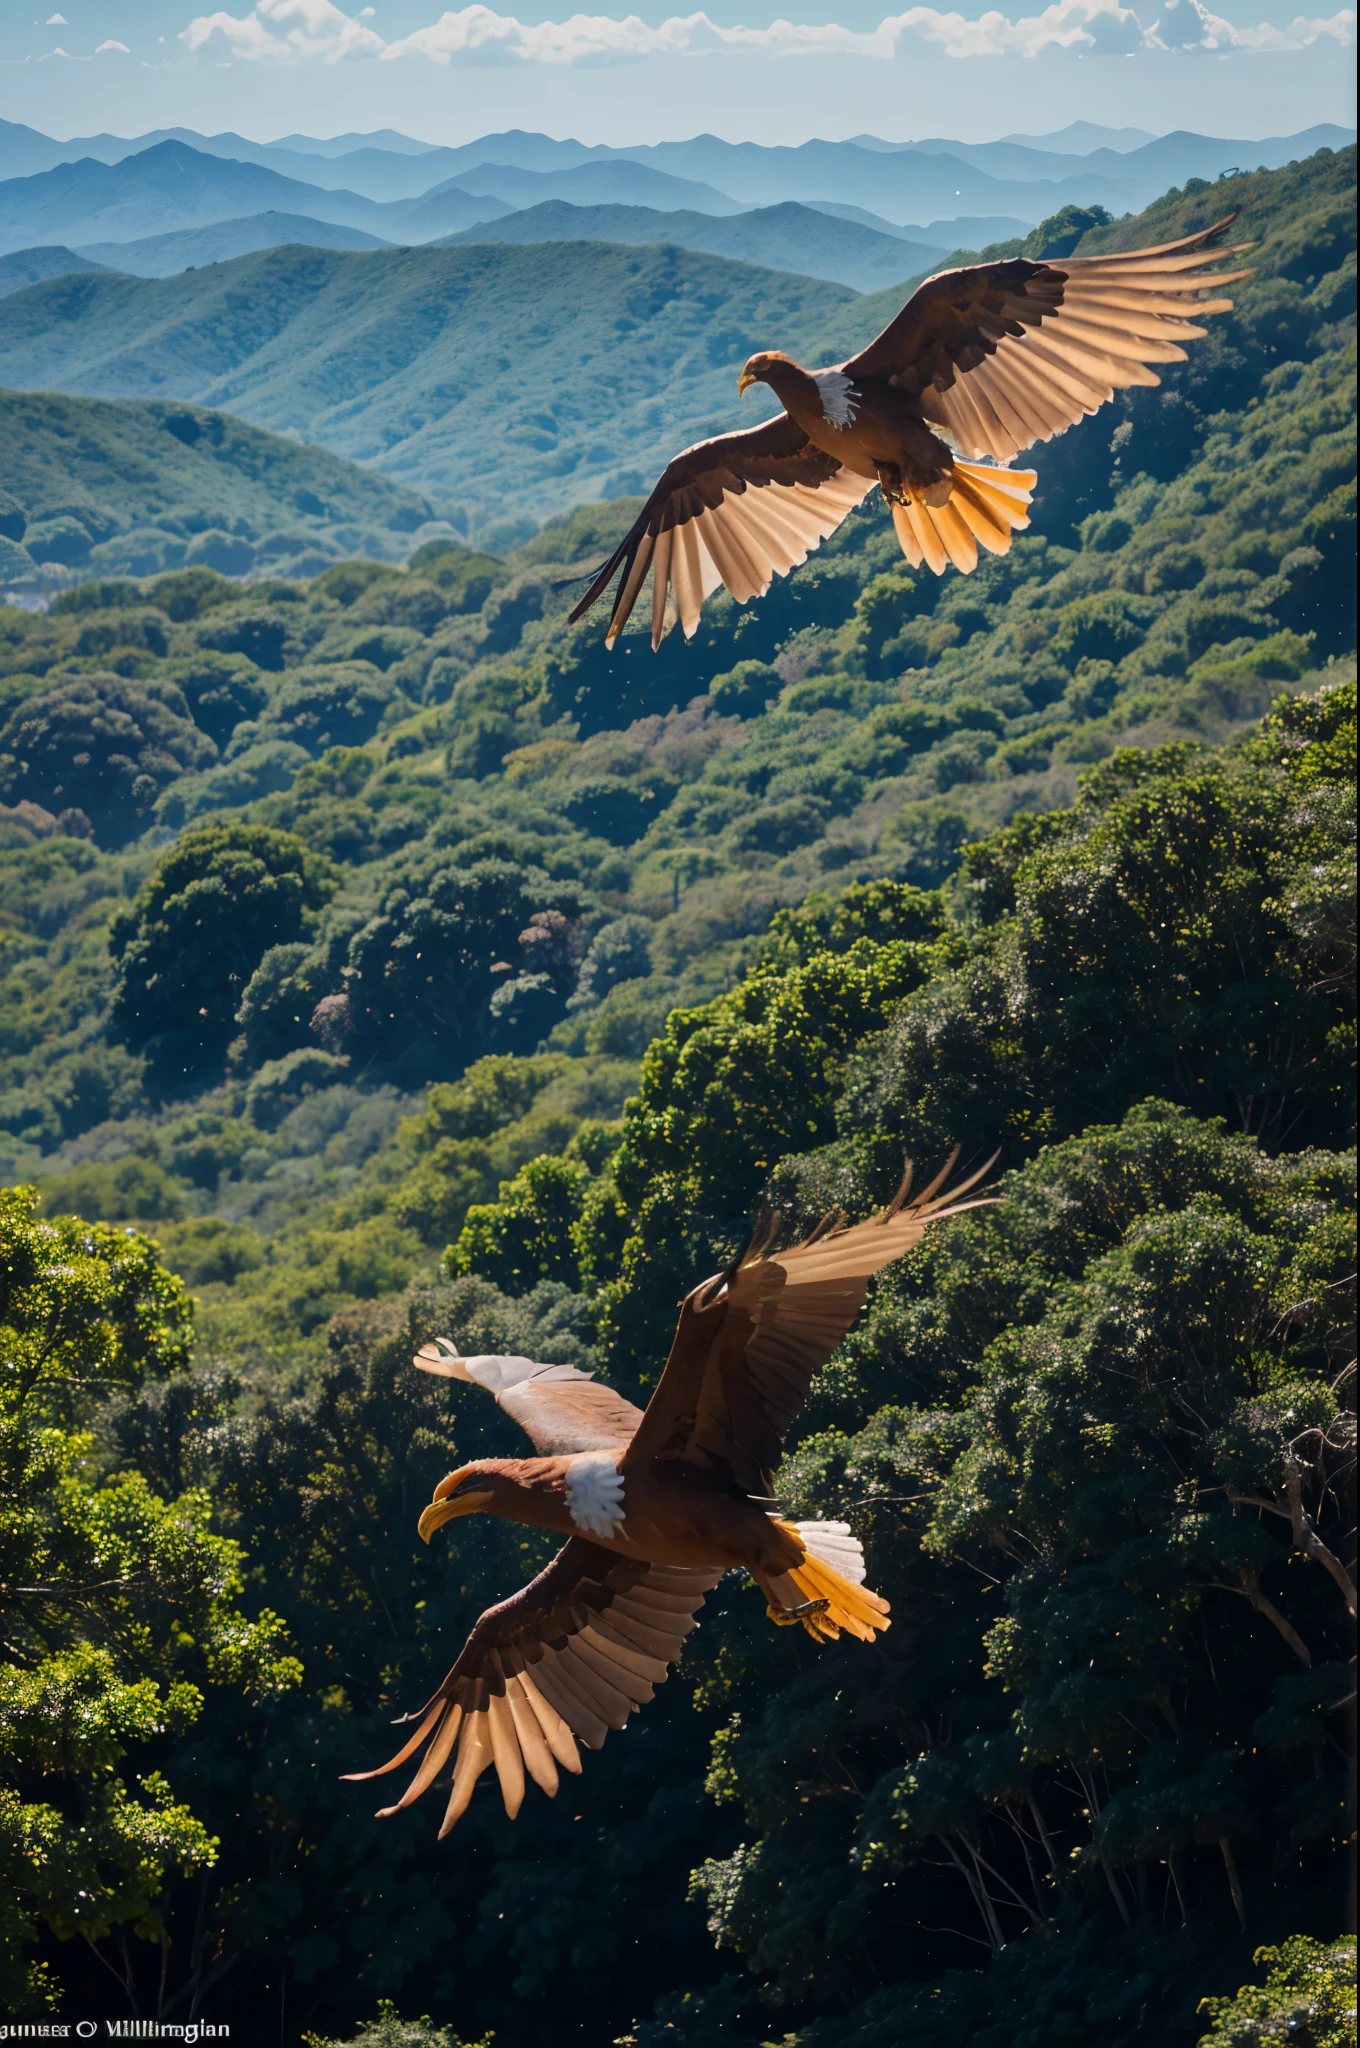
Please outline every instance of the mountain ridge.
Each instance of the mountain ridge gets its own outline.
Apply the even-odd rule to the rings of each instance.
[[[0,254],[41,240],[81,243],[141,239],[150,233],[172,232],[273,209],[358,228],[390,241],[401,239],[412,206],[424,209],[419,217],[428,234],[447,232],[509,209],[503,201],[452,190],[437,200],[383,205],[342,189],[328,190],[286,178],[265,167],[212,157],[170,140],[110,166],[90,157],[29,178],[0,182]]]
[[[606,205],[584,208],[549,202],[459,231],[435,246],[577,240],[639,245],[667,242],[769,268],[843,283],[862,293],[885,289],[927,269],[947,252],[943,247],[885,234],[852,220],[836,219],[796,202],[719,218],[685,211],[658,213],[645,208]]]
[[[250,165],[330,198],[301,199],[296,189],[229,205],[228,212],[249,214],[265,205],[344,223],[397,241],[431,239],[471,221],[399,210],[420,207],[432,189],[489,191],[488,169],[500,171],[499,204],[517,207],[556,198],[572,202],[650,204],[718,213],[791,201],[856,205],[904,227],[967,215],[1018,216],[1030,224],[1067,203],[1099,203],[1116,213],[1142,207],[1168,186],[1192,176],[1214,177],[1233,167],[1278,163],[1353,141],[1353,132],[1324,123],[1291,137],[1227,140],[1179,130],[1158,138],[1075,123],[1048,148],[1046,138],[1007,137],[983,144],[938,137],[891,143],[873,135],[781,147],[731,143],[710,134],[660,144],[590,145],[522,130],[507,130],[449,148],[381,132],[377,144],[355,137],[305,147],[308,137],[262,144],[228,131],[207,137],[180,127],[129,139],[101,135],[62,144],[20,124],[0,122],[0,173],[6,185],[83,159],[111,168],[172,142],[212,161]],[[627,166],[709,190],[671,191],[628,181]],[[143,234],[195,224],[157,219],[137,224]],[[49,232],[30,221],[21,239],[32,242]],[[379,216],[357,212],[364,205],[398,209]],[[83,239],[103,239],[95,227]]]
[[[160,277],[289,244],[349,251],[375,250],[396,245],[362,230],[297,215],[266,212],[125,242],[96,243],[68,253],[92,260],[97,266],[141,277]]]

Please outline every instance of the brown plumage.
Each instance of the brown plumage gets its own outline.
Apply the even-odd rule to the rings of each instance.
[[[534,1582],[482,1615],[443,1684],[417,1716],[414,1734],[375,1777],[426,1751],[394,1813],[413,1803],[453,1761],[452,1785],[441,1836],[461,1817],[483,1770],[495,1766],[508,1814],[517,1813],[528,1777],[554,1795],[561,1770],[580,1771],[578,1742],[595,1749],[665,1680],[707,1594],[727,1569],[744,1568],[764,1591],[772,1620],[803,1625],[818,1640],[835,1640],[842,1630],[868,1641],[888,1626],[888,1605],[865,1587],[861,1548],[844,1523],[790,1523],[774,1512],[773,1485],[785,1435],[802,1408],[812,1380],[856,1319],[872,1275],[918,1243],[929,1226],[995,1198],[972,1193],[992,1162],[945,1192],[957,1152],[925,1190],[910,1201],[910,1171],[890,1207],[852,1229],[836,1214],[799,1244],[776,1250],[776,1218],[732,1268],[705,1281],[685,1298],[667,1362],[645,1413],[573,1367],[498,1356],[464,1358],[443,1338],[416,1355],[419,1369],[481,1385],[526,1430],[536,1457],[478,1460],[441,1480],[418,1525],[425,1540],[450,1519],[483,1511],[562,1534],[566,1544]]]
[[[1094,412],[1120,388],[1161,382],[1149,364],[1186,360],[1183,343],[1205,333],[1189,319],[1229,310],[1231,300],[1196,296],[1251,274],[1247,269],[1205,276],[1208,266],[1251,245],[1215,252],[1208,246],[1237,218],[1234,213],[1207,230],[1156,248],[1084,258],[1000,261],[938,274],[922,283],[890,325],[858,355],[830,369],[810,373],[778,351],[752,355],[740,375],[739,392],[762,381],[781,399],[785,412],[759,427],[696,444],[671,461],[634,526],[593,578],[570,618],[581,618],[623,569],[605,638],[612,647],[651,572],[653,649],[677,615],[687,639],[696,630],[703,600],[721,584],[741,603],[764,594],[773,579],[804,561],[877,483],[890,507],[899,543],[912,566],[976,568],[979,548],[1004,555],[1015,531],[1025,528],[1036,474],[1001,468],[1032,443],[1050,438]]]

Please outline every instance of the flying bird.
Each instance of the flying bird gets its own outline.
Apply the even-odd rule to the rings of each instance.
[[[866,1587],[862,1548],[843,1521],[785,1521],[772,1492],[784,1437],[802,1408],[811,1383],[860,1312],[870,1276],[920,1242],[928,1227],[996,1198],[971,1194],[993,1161],[944,1193],[957,1151],[927,1188],[910,1201],[910,1170],[891,1205],[854,1228],[837,1212],[793,1248],[773,1251],[774,1225],[768,1225],[733,1267],[703,1282],[684,1299],[666,1365],[645,1412],[574,1367],[505,1356],[462,1356],[446,1338],[422,1348],[413,1361],[421,1370],[481,1385],[528,1434],[535,1456],[470,1462],[440,1481],[417,1526],[425,1541],[453,1519],[484,1512],[563,1535],[564,1545],[538,1578],[480,1617],[460,1655],[398,1753],[377,1770],[350,1774],[353,1781],[378,1776],[425,1752],[403,1797],[379,1816],[395,1814],[421,1796],[453,1758],[452,1784],[440,1839],[465,1812],[482,1772],[494,1765],[509,1817],[518,1813],[528,1777],[555,1796],[561,1771],[580,1772],[579,1742],[596,1750],[667,1677],[707,1595],[727,1570],[743,1567],[764,1594],[770,1619],[832,1642],[843,1631],[869,1642],[889,1625],[887,1603]]]
[[[593,578],[569,619],[580,619],[623,570],[605,638],[611,648],[630,616],[649,570],[652,575],[652,647],[670,627],[669,590],[686,639],[697,629],[702,603],[720,584],[744,604],[804,560],[878,484],[908,563],[942,574],[949,562],[965,574],[977,566],[978,548],[1004,555],[1015,531],[1025,528],[1037,473],[1004,468],[1024,448],[1063,432],[1128,386],[1161,383],[1149,364],[1187,360],[1182,344],[1206,333],[1188,318],[1230,310],[1232,300],[1194,296],[1251,275],[1249,269],[1205,276],[1207,267],[1252,245],[1212,252],[1208,245],[1237,218],[1234,212],[1208,230],[1154,248],[1082,258],[1004,260],[943,272],[924,281],[889,325],[861,352],[841,365],[810,372],[777,350],[751,355],[740,374],[739,395],[758,382],[772,389],[785,411],[763,425],[696,444],[670,462],[635,524]]]

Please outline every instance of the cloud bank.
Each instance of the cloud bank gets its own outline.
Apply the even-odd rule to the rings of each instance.
[[[1118,58],[1145,51],[1258,55],[1303,50],[1327,40],[1344,47],[1355,43],[1355,11],[1347,9],[1325,18],[1296,17],[1286,29],[1264,23],[1242,29],[1211,13],[1201,0],[1167,0],[1158,19],[1146,28],[1120,0],[1057,0],[1041,12],[1013,21],[995,10],[972,17],[920,5],[883,19],[873,31],[777,20],[767,28],[719,27],[701,12],[651,26],[636,16],[581,15],[529,25],[479,4],[443,14],[427,27],[388,43],[368,25],[369,7],[353,18],[329,0],[259,0],[251,12],[240,17],[223,10],[195,18],[179,38],[191,53],[206,52],[216,59],[272,66],[312,62],[334,65],[353,60],[459,65],[597,66],[665,57],[696,58],[748,51],[787,57],[854,57],[887,60],[927,51],[953,59],[1034,58],[1056,51]]]

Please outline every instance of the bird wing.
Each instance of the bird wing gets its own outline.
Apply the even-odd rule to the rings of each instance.
[[[943,1192],[958,1151],[919,1196],[910,1201],[910,1169],[892,1204],[864,1223],[848,1228],[839,1213],[828,1218],[803,1243],[772,1253],[773,1223],[730,1272],[706,1282],[683,1302],[671,1354],[642,1421],[620,1463],[621,1472],[659,1457],[698,1464],[754,1497],[769,1500],[785,1435],[804,1404],[813,1376],[825,1364],[862,1309],[870,1276],[919,1243],[929,1225],[998,1199],[987,1194],[964,1200],[995,1161]]]
[[[491,1392],[501,1408],[520,1424],[540,1455],[547,1456],[597,1450],[616,1450],[630,1441],[643,1413],[607,1386],[593,1381],[593,1376],[569,1365],[540,1363],[514,1356],[490,1355],[462,1357],[448,1338],[437,1338],[417,1352],[412,1363],[425,1372],[472,1382]]]
[[[668,465],[634,526],[597,573],[569,617],[574,623],[597,601],[621,566],[624,571],[607,630],[606,644],[611,647],[631,614],[648,571],[653,572],[652,645],[655,650],[667,629],[667,592],[672,589],[685,638],[694,636],[704,599],[722,583],[740,603],[765,594],[775,574],[785,575],[831,534],[874,486],[813,445],[791,416],[784,414],[756,428],[715,438],[686,449]]]
[[[680,1653],[705,1597],[722,1575],[716,1571],[663,1566],[622,1558],[582,1537],[572,1537],[537,1579],[480,1617],[458,1659],[431,1700],[414,1716],[416,1730],[395,1756],[377,1770],[347,1775],[354,1782],[396,1769],[425,1745],[424,1756],[402,1798],[379,1817],[398,1812],[422,1796],[454,1755],[452,1787],[439,1838],[446,1836],[468,1806],[478,1777],[494,1764],[507,1813],[514,1819],[524,1794],[526,1773],[551,1797],[558,1791],[560,1768],[579,1774],[578,1740],[594,1750],[651,1697]]]
[[[945,429],[964,456],[1006,462],[1035,440],[1047,440],[1098,409],[1120,387],[1161,383],[1149,363],[1185,361],[1183,341],[1201,338],[1206,331],[1186,318],[1229,310],[1230,299],[1196,300],[1196,293],[1250,276],[1249,269],[1204,276],[1207,267],[1250,246],[1212,252],[1206,245],[1236,219],[1235,213],[1200,233],[1155,248],[1046,262],[1014,259],[943,272],[925,281],[886,329],[843,369],[849,377],[884,378],[918,402],[927,420]]]

